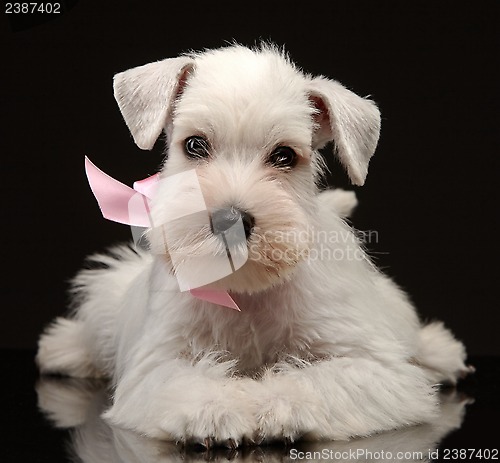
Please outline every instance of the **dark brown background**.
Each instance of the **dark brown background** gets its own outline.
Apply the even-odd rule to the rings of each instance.
[[[218,47],[231,40],[250,45],[262,38],[285,45],[294,60],[307,71],[334,77],[359,94],[372,96],[383,113],[382,137],[365,186],[356,190],[361,202],[352,222],[358,229],[378,231],[379,242],[370,245],[377,262],[410,293],[424,319],[441,318],[464,340],[472,354],[499,354],[498,327],[498,180],[498,75],[495,65],[498,60],[498,1],[459,2],[339,2],[195,2],[131,1],[109,2],[85,0],[62,3],[67,12],[36,26],[37,18],[2,15],[0,97],[2,135],[0,139],[2,209],[0,347],[34,347],[38,333],[54,316],[65,313],[67,280],[77,271],[86,255],[131,236],[127,227],[103,220],[84,176],[83,157],[87,154],[99,167],[127,184],[154,172],[163,155],[160,142],[150,154],[135,147],[114,101],[110,84],[114,73],[155,60],[175,56],[190,49]],[[332,183],[347,186],[346,176],[336,163],[332,162]]]

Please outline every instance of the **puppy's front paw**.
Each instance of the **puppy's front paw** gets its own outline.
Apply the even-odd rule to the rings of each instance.
[[[244,439],[251,439],[256,430],[255,405],[243,388],[244,380],[216,381],[206,379],[203,384],[193,381],[189,384],[174,384],[155,395],[145,393],[129,394],[124,401],[118,398],[112,408],[105,413],[104,417],[114,425],[135,430],[149,437],[187,444],[199,444],[208,448],[215,446],[223,446],[234,448],[240,446]],[[147,398],[146,403],[133,400],[136,395]]]
[[[326,410],[316,398],[314,394],[304,396],[297,392],[296,384],[281,381],[279,385],[272,380],[266,381],[266,391],[260,402],[257,415],[258,425],[257,435],[255,439],[256,443],[277,441],[293,442],[302,437],[315,438],[321,438],[329,427]]]
[[[179,410],[167,415],[160,426],[170,434],[175,436],[175,440],[188,444],[200,444],[208,449],[215,446],[225,446],[232,449],[239,447],[242,443],[252,437],[256,429],[253,407],[247,401],[238,399],[234,397],[228,396],[222,399],[207,398],[205,403],[193,403],[189,410]]]
[[[322,413],[325,413],[314,408],[310,408],[309,404],[304,404],[294,403],[287,400],[277,398],[274,402],[269,404],[261,409],[258,418],[258,430],[254,439],[257,443],[277,441],[283,441],[287,443],[291,443],[304,436],[318,438],[322,436],[324,430],[328,428],[328,423]]]

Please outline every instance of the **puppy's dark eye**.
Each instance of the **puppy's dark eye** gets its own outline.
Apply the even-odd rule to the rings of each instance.
[[[209,145],[206,139],[200,136],[194,136],[188,137],[185,141],[185,150],[188,157],[193,158],[204,158],[209,156]]]
[[[268,161],[272,166],[280,168],[293,168],[296,164],[298,159],[297,155],[293,149],[289,147],[285,146],[279,146],[272,152],[268,160]]]

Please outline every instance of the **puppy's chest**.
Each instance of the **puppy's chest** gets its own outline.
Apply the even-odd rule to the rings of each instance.
[[[238,370],[245,371],[256,370],[270,364],[274,364],[281,358],[287,355],[300,355],[300,351],[304,350],[305,342],[293,336],[295,330],[287,323],[279,323],[271,318],[264,319],[244,315],[233,321],[224,323],[208,322],[203,330],[193,334],[189,342],[191,354],[195,357],[201,351],[215,351],[223,353],[223,358],[229,360],[236,360]]]

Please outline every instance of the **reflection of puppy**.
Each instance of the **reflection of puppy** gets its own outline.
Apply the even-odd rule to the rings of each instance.
[[[153,63],[116,75],[114,92],[127,124],[140,148],[150,149],[163,129],[168,137],[168,155],[151,206],[150,252],[133,252],[126,248],[115,248],[110,256],[93,257],[106,269],[83,270],[74,281],[78,309],[73,319],[57,319],[41,338],[38,360],[42,372],[60,372],[75,376],[110,376],[115,385],[114,402],[105,415],[111,423],[154,437],[185,442],[220,443],[235,447],[246,441],[293,440],[303,435],[313,439],[345,439],[430,420],[436,412],[435,383],[452,381],[466,371],[464,347],[439,323],[422,326],[405,294],[373,267],[348,225],[342,219],[355,204],[354,196],[319,192],[316,185],[323,167],[317,150],[331,140],[353,183],[362,185],[379,135],[380,114],[373,102],[356,96],[337,82],[302,74],[280,51],[265,46],[256,51],[234,46]],[[240,313],[195,298],[184,290],[201,286],[208,291],[228,291],[241,308]],[[241,234],[230,232],[239,223]],[[233,269],[226,272],[228,255]]]
[[[317,461],[319,457],[314,457],[315,453],[325,459],[341,462],[372,461],[423,461],[432,453],[446,435],[461,426],[465,412],[465,406],[472,400],[462,397],[453,391],[439,396],[441,404],[438,415],[427,424],[379,434],[373,437],[347,442],[302,442],[289,446],[248,447],[236,450],[216,449],[200,452],[201,448],[193,447],[186,448],[169,442],[150,439],[129,431],[109,426],[100,416],[109,404],[109,396],[103,382],[86,379],[44,377],[37,384],[38,403],[41,409],[58,428],[71,428],[71,451],[84,463],[118,462],[137,463],[145,463],[205,461],[237,461],[281,462],[284,457],[304,461]]]

